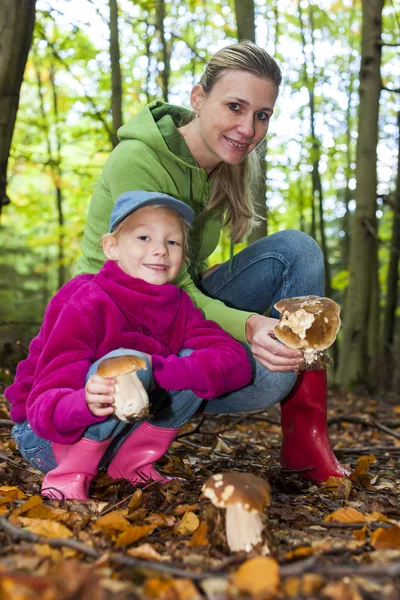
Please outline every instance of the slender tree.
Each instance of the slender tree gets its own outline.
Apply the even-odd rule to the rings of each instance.
[[[122,108],[122,83],[120,61],[119,32],[118,27],[118,7],[117,0],[109,0],[110,14],[109,24],[110,34],[110,47],[111,69],[111,81],[112,85],[111,94],[112,126],[112,143],[114,148],[118,144],[117,131],[123,125]]]
[[[256,211],[260,218],[260,220],[249,236],[248,240],[249,244],[267,235],[267,218],[266,195],[266,144],[264,140],[258,147],[259,157],[259,173],[256,184],[255,197]],[[238,40],[249,40],[255,43],[256,39],[255,22],[255,13],[254,0],[235,0],[235,9]]]
[[[369,365],[368,321],[375,311],[371,311],[371,296],[376,302],[376,294],[371,294],[371,288],[376,278],[370,267],[377,264],[376,205],[377,173],[376,169],[378,132],[379,100],[381,89],[381,79],[380,75],[381,53],[382,13],[384,0],[377,0],[372,3],[367,0],[362,0],[362,27],[361,60],[359,94],[359,115],[356,166],[357,185],[355,195],[356,207],[351,234],[350,267],[350,278],[345,305],[344,331],[339,372],[339,384],[344,387],[350,387],[357,384],[365,384],[368,380]],[[378,328],[378,323],[374,322],[373,327]]]
[[[165,5],[165,0],[156,0],[156,28],[158,32],[160,44],[160,57],[163,67],[160,74],[162,91],[164,101],[168,102],[169,89],[170,67],[170,58],[171,50],[165,36],[165,18],[166,14]]]
[[[1,38],[0,49],[0,217],[2,207],[10,202],[6,192],[7,180],[7,168],[9,154],[19,101],[20,91],[27,59],[32,40],[34,25],[36,0],[0,0],[0,34]]]

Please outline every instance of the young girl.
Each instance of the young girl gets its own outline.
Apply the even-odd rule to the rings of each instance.
[[[28,358],[19,365],[14,384],[6,390],[6,396],[12,404],[11,417],[16,423],[12,431],[22,455],[36,467],[46,473],[41,493],[51,498],[87,500],[89,486],[107,449],[108,474],[113,478],[123,477],[133,483],[164,479],[151,464],[163,455],[177,434],[181,425],[197,410],[203,399],[215,398],[248,384],[252,374],[251,364],[243,346],[213,322],[206,320],[184,291],[169,283],[176,278],[185,258],[188,225],[195,218],[192,209],[173,197],[159,193],[135,191],[121,194],[111,213],[109,232],[103,238],[103,251],[108,260],[98,274],[77,276],[63,287],[49,303],[39,335],[32,342]],[[104,357],[134,354],[146,360],[147,368],[136,372],[148,392],[154,387],[170,391],[152,407],[152,423],[128,424],[116,421],[112,405],[116,380],[95,375],[97,367]]]

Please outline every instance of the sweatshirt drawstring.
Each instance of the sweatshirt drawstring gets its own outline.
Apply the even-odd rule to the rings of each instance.
[[[233,269],[234,250],[235,243],[234,242],[232,237],[231,235],[230,242],[230,253],[229,264],[228,273],[231,274]]]

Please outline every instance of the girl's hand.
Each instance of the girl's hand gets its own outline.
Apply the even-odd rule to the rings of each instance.
[[[246,335],[248,342],[251,346],[254,357],[270,371],[290,371],[294,370],[302,364],[304,360],[300,351],[288,348],[283,344],[274,339],[274,328],[279,323],[279,319],[270,318],[259,315],[253,315],[246,321]]]
[[[93,375],[88,380],[85,387],[86,395],[86,402],[90,411],[94,416],[99,417],[107,416],[114,413],[114,407],[113,409],[116,380],[115,378],[107,378],[97,375]]]

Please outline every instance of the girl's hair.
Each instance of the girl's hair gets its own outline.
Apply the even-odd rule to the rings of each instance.
[[[183,253],[185,261],[187,261],[189,241],[189,235],[190,225],[184,218],[181,214],[174,210],[164,205],[151,205],[152,208],[157,209],[162,208],[171,212],[177,217],[180,223],[182,228],[183,238]],[[102,240],[107,236],[114,237],[117,241],[122,231],[127,224],[129,217],[135,212],[131,213],[120,222],[113,232],[102,235]],[[144,206],[150,206],[149,204]]]
[[[238,165],[230,165],[222,162],[215,171],[211,197],[203,214],[215,211],[219,213],[225,227],[230,227],[233,241],[237,242],[244,238],[251,230],[258,221],[254,205],[255,188],[257,184],[257,176],[260,172],[260,157],[256,150],[252,152]],[[248,72],[260,78],[268,80],[275,84],[278,93],[282,80],[282,74],[277,62],[266,51],[248,40],[222,48],[211,58],[200,80],[202,87],[208,95],[217,81],[228,70],[240,70]]]

